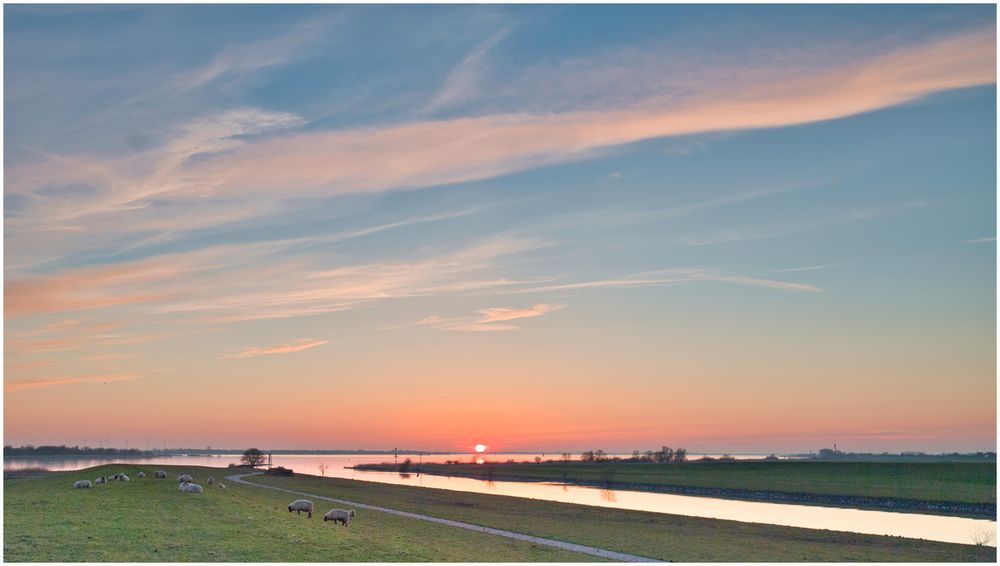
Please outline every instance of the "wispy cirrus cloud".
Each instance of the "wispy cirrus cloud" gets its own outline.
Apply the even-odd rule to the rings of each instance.
[[[637,273],[617,278],[609,278],[578,282],[519,288],[501,293],[535,293],[589,289],[659,287],[698,282],[718,282],[739,285],[763,287],[782,290],[811,292],[818,293],[825,290],[813,285],[740,275],[725,274],[703,268],[678,268]]]
[[[141,379],[142,375],[126,373],[127,374],[121,374],[86,376],[64,376],[43,378],[28,380],[11,380],[5,379],[4,384],[4,393],[12,393],[27,390],[50,387],[54,386],[87,383],[101,383],[103,384]]]
[[[97,354],[86,356],[81,358],[82,361],[114,361],[126,359],[132,359],[140,357],[142,355],[137,353],[127,354],[105,353]]]
[[[4,365],[4,369],[8,372],[24,370],[47,366],[55,363],[57,361],[53,359],[42,359],[40,360],[35,360],[26,362],[14,363],[9,363]]]
[[[476,94],[478,84],[484,72],[483,66],[485,57],[509,32],[509,28],[504,28],[499,31],[477,46],[452,70],[439,91],[424,109],[424,112],[433,112],[441,108],[463,101]]]
[[[258,109],[243,109],[241,116],[225,112],[216,117],[207,116],[180,128],[180,135],[164,147],[132,158],[111,162],[90,156],[51,156],[28,165],[9,168],[7,189],[27,199],[30,220],[14,220],[14,238],[23,237],[20,232],[44,226],[70,230],[89,216],[134,210],[148,223],[152,197],[163,201],[202,198],[235,200],[224,210],[230,219],[247,218],[262,212],[251,203],[299,195],[334,195],[416,188],[492,177],[545,165],[582,159],[621,145],[650,138],[787,126],[843,117],[900,104],[940,91],[995,82],[995,31],[990,27],[938,38],[831,67],[787,66],[775,69],[754,69],[745,88],[733,89],[724,77],[699,85],[696,92],[679,100],[651,93],[630,103],[602,109],[551,113],[518,112],[334,130],[299,131],[300,117]],[[82,182],[97,189],[97,197],[45,199],[35,191],[41,186]],[[213,215],[179,214],[179,209],[162,218],[162,230],[192,229],[219,221]]]
[[[298,352],[324,345],[330,343],[326,340],[308,339],[301,339],[289,343],[260,347],[249,347],[245,349],[240,353],[223,356],[223,359],[238,359],[251,358],[266,355],[285,354]]]
[[[490,332],[519,330],[521,327],[508,323],[514,320],[539,317],[565,308],[565,305],[540,303],[526,308],[492,307],[477,311],[479,317],[466,316],[445,318],[435,315],[428,316],[416,322],[383,328],[383,330],[395,330],[408,327],[420,326],[443,330],[470,332]]]
[[[486,309],[478,311],[482,316],[476,323],[483,324],[515,320],[525,318],[529,318],[538,317],[565,308],[565,305],[548,304],[540,303],[527,308],[518,308],[496,307]]]
[[[996,242],[996,236],[988,236],[990,237],[977,238],[963,241],[963,243],[985,243]]]

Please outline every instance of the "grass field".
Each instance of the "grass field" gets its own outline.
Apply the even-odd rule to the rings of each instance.
[[[825,495],[898,498],[928,501],[947,501],[971,503],[996,503],[996,465],[992,463],[894,463],[794,461],[762,462],[737,462],[662,464],[646,464],[557,462],[547,463],[494,463],[487,466],[472,464],[422,464],[423,472],[441,475],[456,474],[486,477],[491,467],[496,479],[509,476],[542,480],[572,482],[601,482],[610,477],[614,483],[754,490]],[[390,465],[385,469],[396,469]]]
[[[590,556],[365,510],[346,528],[288,513],[285,506],[294,496],[228,482],[227,490],[209,489],[202,495],[178,493],[174,477],[183,470],[202,480],[211,474],[218,478],[232,471],[185,466],[163,467],[170,475],[167,480],[144,479],[97,486],[89,490],[72,490],[71,482],[117,471],[135,472],[133,466],[113,465],[34,478],[4,480],[4,559],[8,561],[557,561],[591,561]],[[950,544],[596,508],[523,499],[308,476],[285,477],[255,476],[250,481],[452,519],[667,560],[692,561],[994,561],[995,548]],[[335,506],[317,501],[317,512]]]
[[[202,494],[179,494],[175,475],[183,470],[203,482],[210,474],[219,479],[227,470],[191,467],[158,467],[169,472],[168,480],[136,479],[134,466],[113,465],[34,478],[4,480],[4,561],[168,561],[323,561],[590,561],[590,556],[380,513],[364,513],[346,528],[323,522],[321,513],[333,507],[320,503],[312,519],[288,513],[287,505],[294,497],[262,489],[228,483],[225,490],[209,488]],[[99,485],[87,490],[70,489],[73,481],[125,470],[133,481]]]

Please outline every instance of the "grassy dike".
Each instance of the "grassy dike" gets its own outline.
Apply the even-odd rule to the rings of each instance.
[[[148,476],[142,480],[136,477],[137,466],[128,464],[102,466],[81,471],[4,480],[4,560],[8,562],[86,561],[90,562],[199,561],[292,562],[395,561],[592,561],[591,556],[381,513],[363,513],[346,528],[322,522],[322,513],[332,506],[317,501],[317,513],[312,519],[288,513],[286,506],[294,496],[228,482],[225,490],[205,486],[204,494],[182,494],[177,491],[176,473],[191,473],[202,485],[210,474],[219,480],[230,470],[184,466],[159,466],[170,474],[166,480],[151,478],[153,469],[143,467]],[[74,482],[120,471],[130,474],[132,482],[114,482],[80,490],[70,488]]]
[[[282,477],[254,476],[249,481],[326,496],[451,519],[671,561],[762,561],[779,562],[810,561],[910,561],[914,562],[977,561],[993,562],[996,557],[996,548],[942,543],[892,537],[854,534],[594,507],[518,498],[311,476]],[[484,555],[482,560],[494,560]]]

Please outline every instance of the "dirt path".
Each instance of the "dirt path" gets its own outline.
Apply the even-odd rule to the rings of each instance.
[[[231,482],[303,496],[315,499],[347,505],[353,507],[387,513],[414,519],[437,523],[455,527],[533,543],[622,562],[661,562],[655,559],[567,542],[539,537],[447,519],[392,509],[313,494],[246,481],[241,479],[248,476],[259,475],[263,472],[245,473],[225,477]]]

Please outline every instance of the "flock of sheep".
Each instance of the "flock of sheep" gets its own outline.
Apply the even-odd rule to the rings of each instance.
[[[127,482],[131,481],[128,475],[120,472],[110,476],[101,476],[97,478],[92,482],[89,480],[78,480],[72,486],[77,489],[84,489],[93,487],[96,484],[103,484],[115,481],[123,481]],[[203,489],[201,486],[193,483],[193,478],[187,474],[182,474],[177,477],[180,484],[179,491],[193,493],[202,493]],[[216,484],[218,488],[225,489],[225,485],[220,482],[216,482],[215,477],[209,477],[207,481],[208,485]],[[165,479],[167,475],[166,471],[159,470],[154,472],[154,478]],[[137,478],[146,478],[146,473],[140,470],[137,474]]]
[[[72,486],[77,489],[91,488],[95,484],[102,484],[114,481],[132,481],[125,473],[117,473],[111,476],[102,476],[97,478],[92,482],[88,480],[78,480]],[[324,522],[329,521],[339,522],[345,527],[355,515],[355,510],[332,509],[324,515]],[[203,486],[193,483],[193,477],[188,474],[180,474],[177,478],[179,484],[178,491],[185,493],[203,493]],[[288,511],[297,513],[306,512],[311,519],[314,509],[314,503],[308,500],[300,499],[288,504]],[[225,485],[220,482],[216,482],[215,478],[210,476],[207,480],[207,485],[216,485],[221,489],[226,489]],[[166,471],[159,470],[154,472],[154,478],[165,479],[167,475]],[[137,478],[145,478],[146,474],[142,471],[138,471]]]

